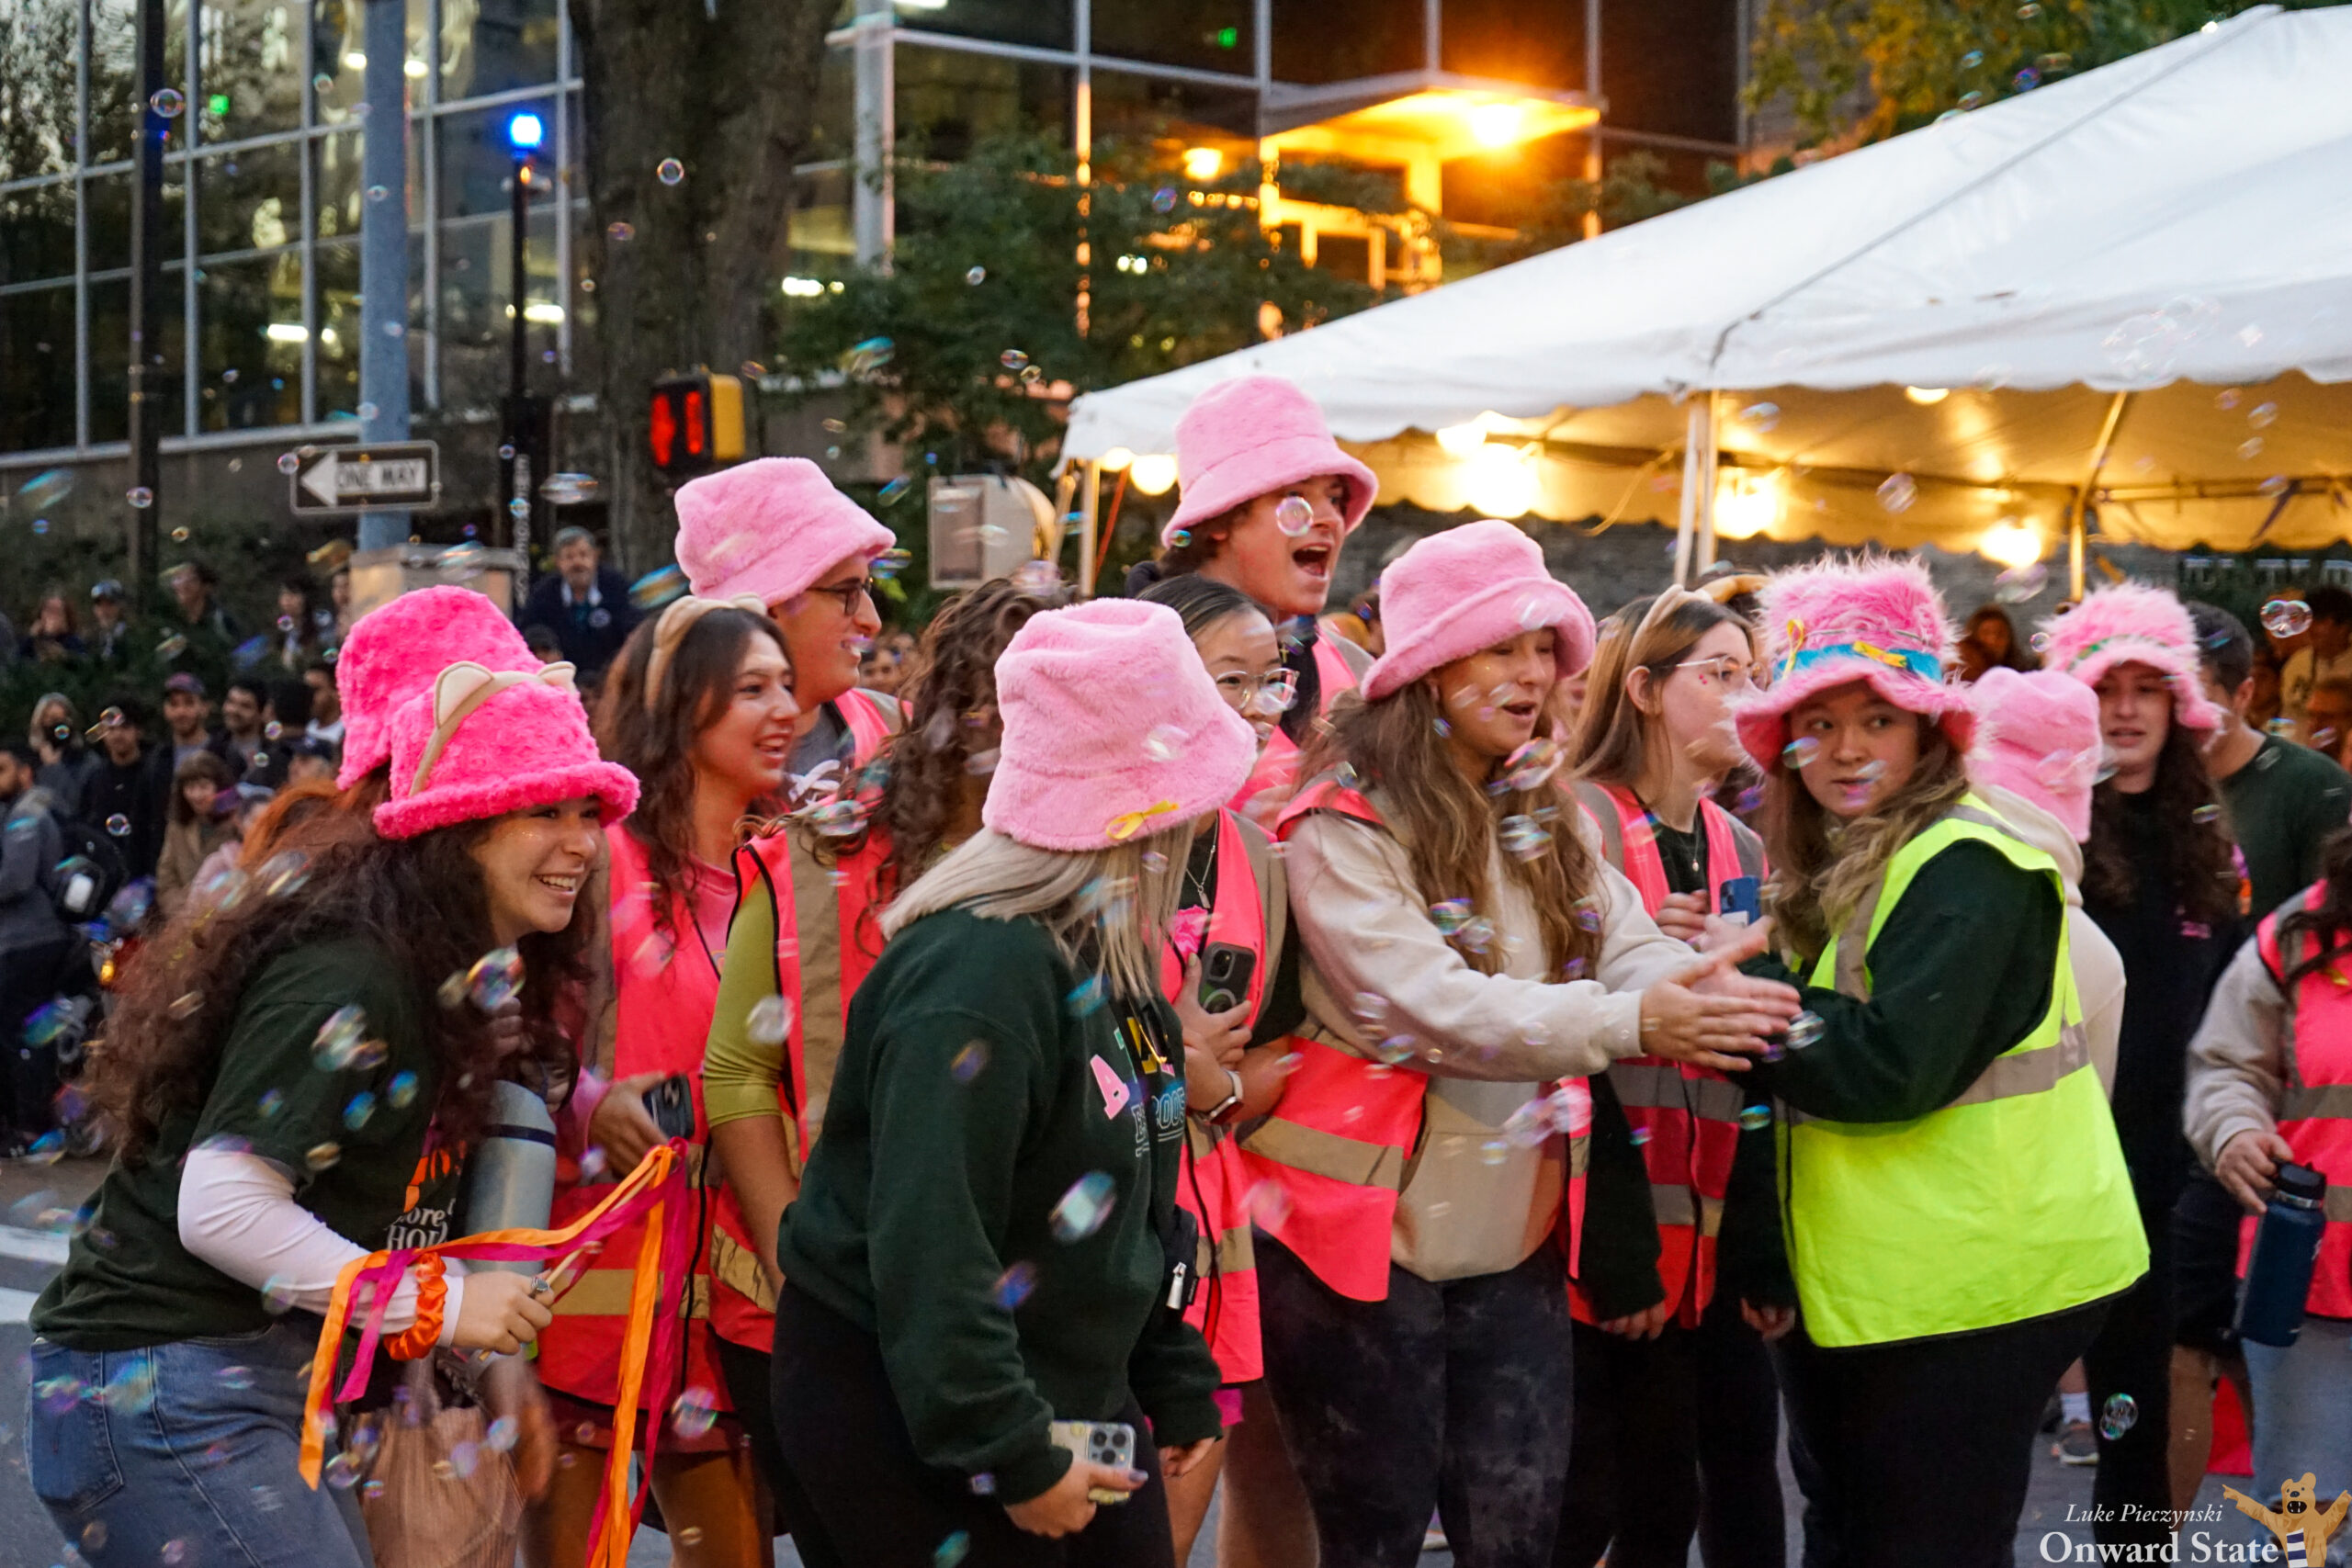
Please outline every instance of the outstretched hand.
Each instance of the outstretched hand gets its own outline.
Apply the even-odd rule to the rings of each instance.
[[[1761,922],[1736,940],[1705,955],[1688,968],[1642,992],[1640,1021],[1642,1048],[1650,1055],[1724,1072],[1746,1071],[1748,1058],[1765,1052],[1769,1037],[1782,1032],[1802,1009],[1798,992],[1784,984],[1744,976],[1736,965],[1765,950],[1770,937],[1770,922]]]

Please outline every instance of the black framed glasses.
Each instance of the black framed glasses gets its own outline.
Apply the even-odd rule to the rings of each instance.
[[[860,599],[873,604],[873,581],[871,578],[862,578],[846,583],[812,587],[809,593],[829,597],[839,604],[841,614],[845,617],[855,615]]]

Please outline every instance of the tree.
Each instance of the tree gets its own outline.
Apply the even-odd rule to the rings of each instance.
[[[1365,283],[1311,268],[1257,220],[1258,165],[1249,162],[1213,183],[1188,182],[1146,150],[1111,148],[1096,158],[1091,185],[1080,186],[1072,153],[1038,139],[984,141],[966,159],[942,167],[909,160],[898,170],[899,234],[889,266],[855,268],[824,294],[786,303],[776,361],[808,393],[846,385],[848,429],[877,432],[904,451],[909,477],[987,468],[1043,480],[1056,458],[1064,405],[1057,394],[1114,385],[1238,349],[1260,338],[1263,306],[1278,311],[1281,330],[1300,330],[1373,303],[1379,296]],[[1091,298],[1082,331],[1076,310],[1083,278]]]
[[[638,570],[667,558],[675,525],[667,486],[652,468],[646,437],[650,387],[662,372],[705,365],[728,370],[757,355],[766,340],[797,164],[810,140],[825,33],[837,13],[832,0],[731,0],[710,6],[678,0],[568,0],[582,66],[588,193],[593,220],[585,249],[591,275],[608,500],[619,558]]]
[[[2032,89],[2055,76],[2102,65],[2196,30],[2210,21],[2248,8],[2252,0],[1769,0],[1759,21],[1748,93],[1751,108],[1788,100],[1807,140],[1851,145],[1900,133],[1939,117]],[[2325,0],[2286,0],[2290,9]]]

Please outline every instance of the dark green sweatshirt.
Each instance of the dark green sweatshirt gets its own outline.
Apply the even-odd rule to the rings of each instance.
[[[948,911],[924,918],[894,939],[854,998],[821,1137],[779,1233],[780,1265],[797,1288],[876,1335],[895,1395],[923,1461],[971,1475],[990,1474],[999,1502],[1023,1502],[1047,1490],[1068,1469],[1069,1455],[1048,1443],[1049,1421],[1113,1419],[1132,1390],[1155,1428],[1136,1435],[1138,1454],[1218,1435],[1217,1369],[1200,1334],[1161,1305],[1166,1287],[1162,1232],[1170,1223],[1185,1111],[1179,1027],[1159,997],[1139,1003],[1158,1021],[1164,1067],[1141,1060],[1123,1036],[1125,1007],[1092,1004],[1041,926]],[[1053,1213],[1089,1175],[1108,1179],[1112,1206],[1090,1235],[1057,1234]]]

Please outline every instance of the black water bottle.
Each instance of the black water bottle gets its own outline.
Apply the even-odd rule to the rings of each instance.
[[[2287,1162],[2278,1168],[2274,1190],[2259,1223],[2239,1300],[2235,1331],[2243,1340],[2284,1348],[2295,1343],[2303,1316],[2314,1265],[2325,1225],[2326,1178],[2307,1167]]]

